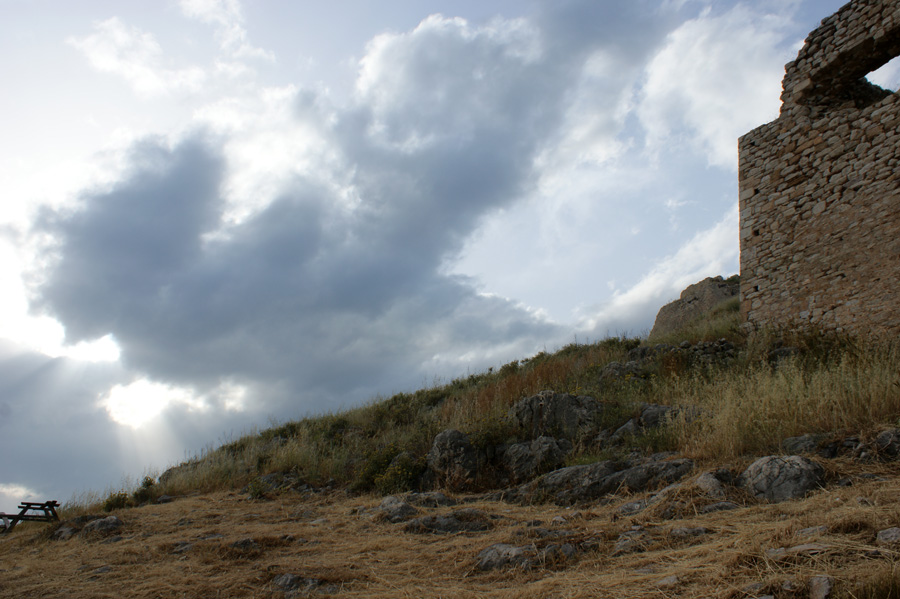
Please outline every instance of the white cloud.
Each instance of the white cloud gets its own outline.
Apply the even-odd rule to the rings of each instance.
[[[114,17],[95,24],[93,34],[82,38],[72,37],[66,41],[85,55],[93,67],[100,71],[115,74],[124,78],[137,93],[151,96],[183,91],[193,92],[198,90],[206,80],[206,76],[202,69],[195,67],[180,69],[168,69],[163,66],[163,52],[153,35],[145,32],[136,27],[130,27]]]
[[[524,93],[545,93],[532,87],[527,74],[541,56],[538,34],[522,20],[495,20],[489,26],[473,27],[464,19],[431,15],[409,33],[378,35],[368,45],[365,57],[361,60],[356,87],[357,101],[371,110],[373,119],[368,132],[382,143],[411,154],[449,139],[469,139],[488,128],[505,131],[517,113],[517,108],[532,104]],[[545,76],[546,72],[535,72],[534,77]],[[521,123],[524,134],[528,124]]]
[[[275,60],[274,55],[270,52],[252,45],[249,41],[239,1],[235,0],[180,0],[181,11],[187,16],[214,25],[222,48],[237,58],[256,58],[271,61]]]
[[[48,499],[39,497],[39,492],[23,485],[6,483],[0,484],[0,512],[17,512],[18,510],[14,507],[20,502],[39,499],[43,501]]]
[[[660,261],[634,285],[624,292],[614,293],[612,299],[600,307],[587,310],[583,328],[593,330],[608,328],[611,323],[627,328],[639,322],[643,322],[662,305],[676,298],[685,287],[706,277],[728,274],[727,270],[736,266],[739,250],[737,238],[739,213],[736,203],[722,219],[711,228],[698,233],[676,252]]]
[[[686,22],[668,36],[667,43],[648,65],[638,115],[647,132],[648,147],[654,154],[667,145],[672,148],[691,146],[706,154],[709,164],[736,171],[737,167],[737,138],[753,128],[777,117],[780,104],[779,96],[784,63],[791,58],[789,49],[784,48],[784,30],[789,21],[789,14],[761,14],[742,3],[725,13],[717,16],[707,9],[697,18]]]

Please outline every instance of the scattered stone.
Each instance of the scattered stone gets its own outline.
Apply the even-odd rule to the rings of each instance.
[[[116,516],[111,516],[104,518],[99,518],[92,521],[85,525],[81,532],[82,536],[99,535],[107,535],[116,531],[122,527],[124,523]]]
[[[821,434],[805,434],[805,435],[784,439],[781,444],[783,450],[790,454],[812,454],[816,453],[820,445],[827,437],[827,435]]]
[[[649,499],[639,499],[641,500],[632,501],[624,504],[617,509],[617,513],[621,516],[627,516],[635,514],[645,509],[649,504]]]
[[[60,541],[64,541],[69,539],[73,537],[79,530],[75,527],[71,526],[62,526],[50,535],[51,540]]]
[[[886,546],[889,545],[895,545],[900,543],[900,528],[896,527],[886,529],[882,530],[877,533],[876,542],[880,545]]]
[[[530,569],[533,565],[533,561],[534,553],[527,548],[514,546],[507,544],[499,543],[490,546],[480,552],[477,557],[477,567],[482,571],[486,571],[509,567],[509,568]]]
[[[834,585],[834,579],[829,576],[812,576],[809,581],[809,599],[828,599],[831,595]]]
[[[710,497],[720,499],[726,497],[725,483],[731,483],[732,476],[730,471],[723,469],[706,472],[700,475],[694,482],[695,486]]]
[[[703,507],[699,509],[699,514],[707,514],[719,511],[733,510],[742,507],[737,504],[733,502],[729,501],[721,501]]]
[[[391,523],[399,523],[410,519],[418,514],[418,510],[414,507],[402,499],[396,496],[389,496],[384,498],[377,509],[379,518]]]
[[[662,588],[672,588],[678,586],[680,581],[676,575],[672,575],[662,579],[657,582],[657,587]]]
[[[673,529],[670,533],[671,536],[677,538],[685,538],[703,536],[711,533],[712,531],[704,527],[678,527]]]
[[[874,446],[879,456],[888,459],[897,459],[900,454],[900,429],[893,428],[882,432],[877,436],[874,442]]]
[[[286,573],[272,578],[272,584],[285,592],[294,591],[301,593],[308,593],[320,587],[321,583],[318,579],[307,578],[294,574]]]
[[[796,533],[799,538],[805,538],[825,534],[828,532],[828,527],[824,525],[806,528],[800,530]]]
[[[237,541],[231,544],[230,547],[240,552],[245,552],[247,553],[259,551],[260,548],[257,542],[251,538],[246,538]]]
[[[644,550],[650,538],[649,535],[643,528],[622,533],[618,538],[615,544],[612,552],[612,556],[618,556],[626,554],[639,552]]]
[[[739,477],[739,484],[758,498],[767,500],[774,503],[803,497],[810,491],[823,485],[824,469],[816,463],[802,456],[767,456],[756,461]]]
[[[777,560],[789,557],[800,556],[811,556],[820,554],[828,550],[829,546],[819,543],[809,543],[787,548],[782,547],[766,550],[767,557]]]
[[[420,493],[414,492],[407,494],[406,499],[406,503],[416,506],[433,508],[440,507],[455,506],[459,502],[441,492],[436,491],[434,492],[424,492]]]
[[[408,521],[405,527],[406,532],[424,534],[430,533],[435,534],[451,534],[461,532],[479,532],[489,530],[493,525],[489,516],[480,510],[469,508],[464,508],[452,512],[446,515],[434,515],[421,517]]]

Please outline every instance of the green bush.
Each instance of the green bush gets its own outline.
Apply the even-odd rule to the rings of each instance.
[[[133,492],[132,498],[135,505],[141,505],[152,501],[157,495],[155,484],[155,480],[149,476],[145,476],[140,487]]]
[[[131,504],[129,494],[125,492],[116,492],[110,494],[105,501],[103,507],[104,511],[109,512],[127,507]]]
[[[373,479],[375,488],[383,495],[413,490],[417,488],[419,480],[426,467],[424,458],[417,459],[408,452],[403,452],[396,456],[384,471]]]

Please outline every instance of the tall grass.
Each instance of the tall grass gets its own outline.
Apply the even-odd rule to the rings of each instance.
[[[679,416],[666,427],[634,440],[648,451],[671,449],[702,460],[721,460],[776,451],[783,438],[807,433],[841,431],[870,432],[880,425],[897,423],[900,416],[900,349],[896,342],[852,339],[818,333],[742,332],[736,304],[732,299],[713,311],[705,322],[696,322],[668,339],[670,343],[707,341],[724,337],[740,348],[738,358],[726,364],[705,365],[672,353],[651,364],[649,374],[614,385],[601,385],[600,372],[612,361],[625,361],[629,350],[641,344],[640,339],[612,338],[589,344],[571,344],[553,353],[546,353],[414,392],[374,399],[371,403],[351,410],[288,422],[206,451],[170,472],[153,488],[156,494],[183,494],[191,491],[242,487],[261,475],[276,472],[290,474],[313,485],[331,484],[363,491],[396,486],[400,482],[384,477],[421,468],[435,434],[450,427],[464,431],[479,445],[515,441],[519,432],[505,419],[511,404],[543,390],[594,396],[609,406],[610,427],[617,416],[626,419],[639,403],[658,403],[680,407]],[[569,463],[580,463],[608,453],[609,448],[593,445],[590,439],[578,444]],[[770,350],[786,345],[797,346],[802,352],[774,364],[770,362]]]

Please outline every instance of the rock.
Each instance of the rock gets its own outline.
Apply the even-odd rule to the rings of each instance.
[[[620,444],[637,435],[639,431],[638,419],[634,418],[628,421],[613,432],[608,439],[608,444]]]
[[[816,453],[819,448],[820,443],[826,439],[828,435],[818,434],[806,434],[801,436],[787,438],[783,440],[781,446],[784,451],[790,454],[811,454]]]
[[[879,456],[889,459],[896,459],[900,453],[900,429],[893,428],[882,432],[877,436],[874,442],[874,446]]]
[[[739,282],[727,281],[720,276],[713,278],[708,278],[687,287],[681,294],[679,299],[665,305],[659,310],[653,327],[648,338],[653,339],[677,330],[688,324],[723,302],[738,295],[740,288]]]
[[[829,546],[819,543],[809,543],[786,548],[783,547],[770,549],[765,552],[768,557],[775,560],[796,556],[812,556],[820,554],[828,550]]]
[[[674,408],[670,406],[650,404],[644,407],[641,413],[639,424],[644,429],[659,427],[666,423],[667,419],[674,415]]]
[[[62,526],[55,531],[50,536],[51,540],[62,541],[67,540],[74,536],[78,531],[77,527],[69,526]]]
[[[708,496],[713,498],[720,499],[726,497],[725,483],[730,484],[732,479],[731,472],[725,469],[721,469],[714,471],[709,471],[702,474],[694,481],[694,485]]]
[[[168,495],[161,495],[156,499],[155,503],[160,504],[164,504],[169,503],[175,501],[176,497]]]
[[[825,534],[828,532],[828,527],[824,525],[819,525],[821,526],[810,527],[802,529],[797,531],[796,535],[801,538],[805,538]]]
[[[307,578],[294,574],[286,573],[272,578],[272,584],[285,592],[292,591],[297,591],[301,594],[308,593],[320,586],[321,582],[317,579]]]
[[[384,498],[378,508],[379,517],[383,520],[393,523],[399,523],[410,519],[418,513],[418,510],[408,503],[400,498],[395,496],[389,496]]]
[[[824,469],[819,465],[804,457],[798,456],[767,456],[756,461],[742,473],[739,479],[739,485],[758,498],[765,499],[771,502],[779,502],[803,497],[810,491],[823,485]]]
[[[85,525],[81,532],[82,536],[99,535],[108,535],[120,529],[124,524],[117,516],[110,516],[105,518],[99,518],[92,521]]]
[[[441,492],[424,492],[420,493],[414,492],[407,494],[406,498],[406,502],[412,505],[431,508],[453,506],[457,505],[457,501]]]
[[[828,599],[831,595],[834,585],[834,579],[829,576],[814,576],[809,579],[809,599]]]
[[[704,536],[711,533],[712,531],[704,527],[676,527],[670,532],[670,536],[677,538],[684,538]]]
[[[510,408],[508,415],[519,427],[528,432],[531,438],[546,436],[575,441],[597,433],[604,405],[590,396],[578,396],[550,391],[543,391],[535,395],[521,400]]]
[[[662,579],[657,582],[657,587],[662,588],[672,588],[678,586],[680,581],[676,575],[672,575]]]
[[[895,545],[900,543],[900,528],[893,527],[891,528],[885,529],[878,532],[876,539],[877,544],[884,546]]]
[[[643,551],[646,547],[650,538],[649,534],[643,529],[638,529],[622,533],[618,538],[615,544],[612,552],[612,556],[616,556]]]
[[[490,546],[480,552],[477,557],[477,566],[479,570],[486,571],[507,567],[525,569],[530,569],[533,565],[534,552],[524,547],[518,547],[507,544],[499,543]]]
[[[430,533],[435,534],[451,534],[461,532],[479,532],[489,530],[493,525],[488,515],[480,510],[470,508],[458,509],[446,515],[434,515],[421,517],[408,521],[405,527],[405,532],[424,534]]]
[[[471,443],[467,435],[457,430],[449,429],[437,434],[427,457],[427,465],[434,474],[439,484],[443,484],[455,488],[460,488],[472,484],[477,477],[480,459],[477,450]]]
[[[253,538],[246,538],[237,541],[231,544],[230,547],[235,550],[242,553],[254,553],[260,550],[259,544]]]
[[[567,440],[542,436],[532,441],[511,445],[502,453],[501,464],[508,474],[510,483],[517,483],[532,479],[537,475],[559,468],[564,464],[565,457],[572,449],[572,444]]]
[[[721,501],[703,507],[699,509],[699,514],[707,514],[715,512],[720,511],[732,510],[740,508],[739,504],[729,501]]]
[[[539,551],[537,557],[537,561],[544,566],[548,566],[566,561],[574,557],[577,552],[574,546],[568,542],[561,545],[551,543]]]
[[[652,461],[638,465],[624,464],[610,460],[587,465],[573,466],[557,470],[519,488],[516,494],[522,499],[549,499],[560,505],[568,505],[576,502],[594,500],[606,494],[622,490],[639,492],[681,479],[693,469],[693,461],[682,458],[666,461]]]

